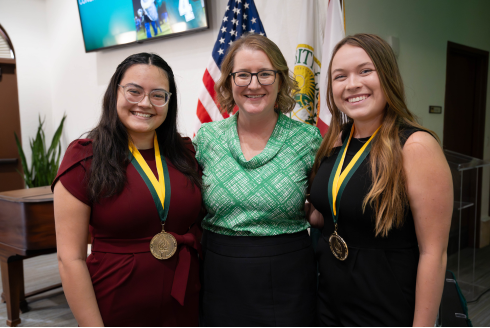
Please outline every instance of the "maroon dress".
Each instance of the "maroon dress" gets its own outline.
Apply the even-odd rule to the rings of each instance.
[[[92,142],[88,139],[80,139],[71,143],[67,150],[51,188],[60,180],[65,188],[75,197],[91,207],[90,228],[92,239],[92,252],[86,261],[104,325],[109,326],[198,326],[199,295],[200,285],[199,279],[200,227],[201,194],[199,189],[195,186],[167,160],[171,186],[171,199],[165,230],[177,238],[178,248],[174,256],[166,260],[157,260],[150,252],[149,244],[152,237],[161,231],[161,225],[157,210],[150,192],[144,181],[131,163],[127,168],[127,183],[122,193],[113,197],[101,199],[99,203],[90,203],[87,192],[85,176],[92,162]],[[139,151],[157,178],[154,149]],[[185,138],[186,146],[194,154],[194,150],[190,140]]]

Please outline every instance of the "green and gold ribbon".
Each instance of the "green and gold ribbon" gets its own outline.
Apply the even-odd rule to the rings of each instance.
[[[343,191],[352,176],[369,153],[371,149],[371,145],[370,143],[382,126],[380,126],[363,146],[355,155],[342,173],[341,173],[347,150],[355,130],[354,123],[351,128],[350,135],[343,140],[343,144],[340,150],[330,176],[329,181],[328,195],[334,223],[336,224],[338,220],[340,206],[339,206]]]
[[[157,209],[162,224],[164,224],[168,215],[171,191],[169,173],[164,156],[160,152],[157,136],[155,132],[154,141],[155,159],[156,161],[157,171],[159,179],[157,179],[142,156],[141,154],[131,141],[129,141],[129,149],[132,155],[131,162],[145,182],[150,191]]]

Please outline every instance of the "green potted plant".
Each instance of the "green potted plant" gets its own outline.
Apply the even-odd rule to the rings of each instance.
[[[31,161],[31,165],[30,170],[27,164],[25,154],[21,144],[16,134],[14,133],[24,173],[23,177],[27,186],[30,188],[50,185],[56,176],[60,162],[61,148],[60,140],[66,115],[64,115],[59,126],[52,139],[50,147],[46,148],[45,134],[43,128],[44,121],[42,121],[39,115],[39,125],[35,139],[30,139],[30,146],[32,154]]]

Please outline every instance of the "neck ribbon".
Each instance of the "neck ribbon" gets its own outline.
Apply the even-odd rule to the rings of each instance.
[[[144,181],[150,191],[158,212],[162,224],[165,223],[169,210],[171,190],[168,168],[164,156],[160,152],[157,136],[155,132],[154,141],[155,159],[156,161],[157,171],[159,179],[157,179],[140,153],[133,143],[129,140],[129,149],[131,153],[130,158],[131,162]]]
[[[337,224],[339,213],[339,206],[342,194],[347,184],[352,176],[369,153],[371,149],[371,142],[381,127],[381,125],[363,146],[355,155],[342,173],[341,172],[346,154],[355,129],[354,123],[353,123],[348,139],[344,137],[343,144],[338,155],[330,176],[329,181],[328,195],[334,223]]]

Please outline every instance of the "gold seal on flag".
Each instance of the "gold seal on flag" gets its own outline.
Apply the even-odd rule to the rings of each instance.
[[[318,88],[315,79],[319,72],[319,68],[320,64],[318,60],[314,55],[314,48],[306,44],[299,44],[296,51],[294,71],[295,79],[300,89],[295,95],[294,98],[296,102],[296,105],[291,115],[292,118],[311,125],[316,125],[317,110],[316,112],[317,94]]]

